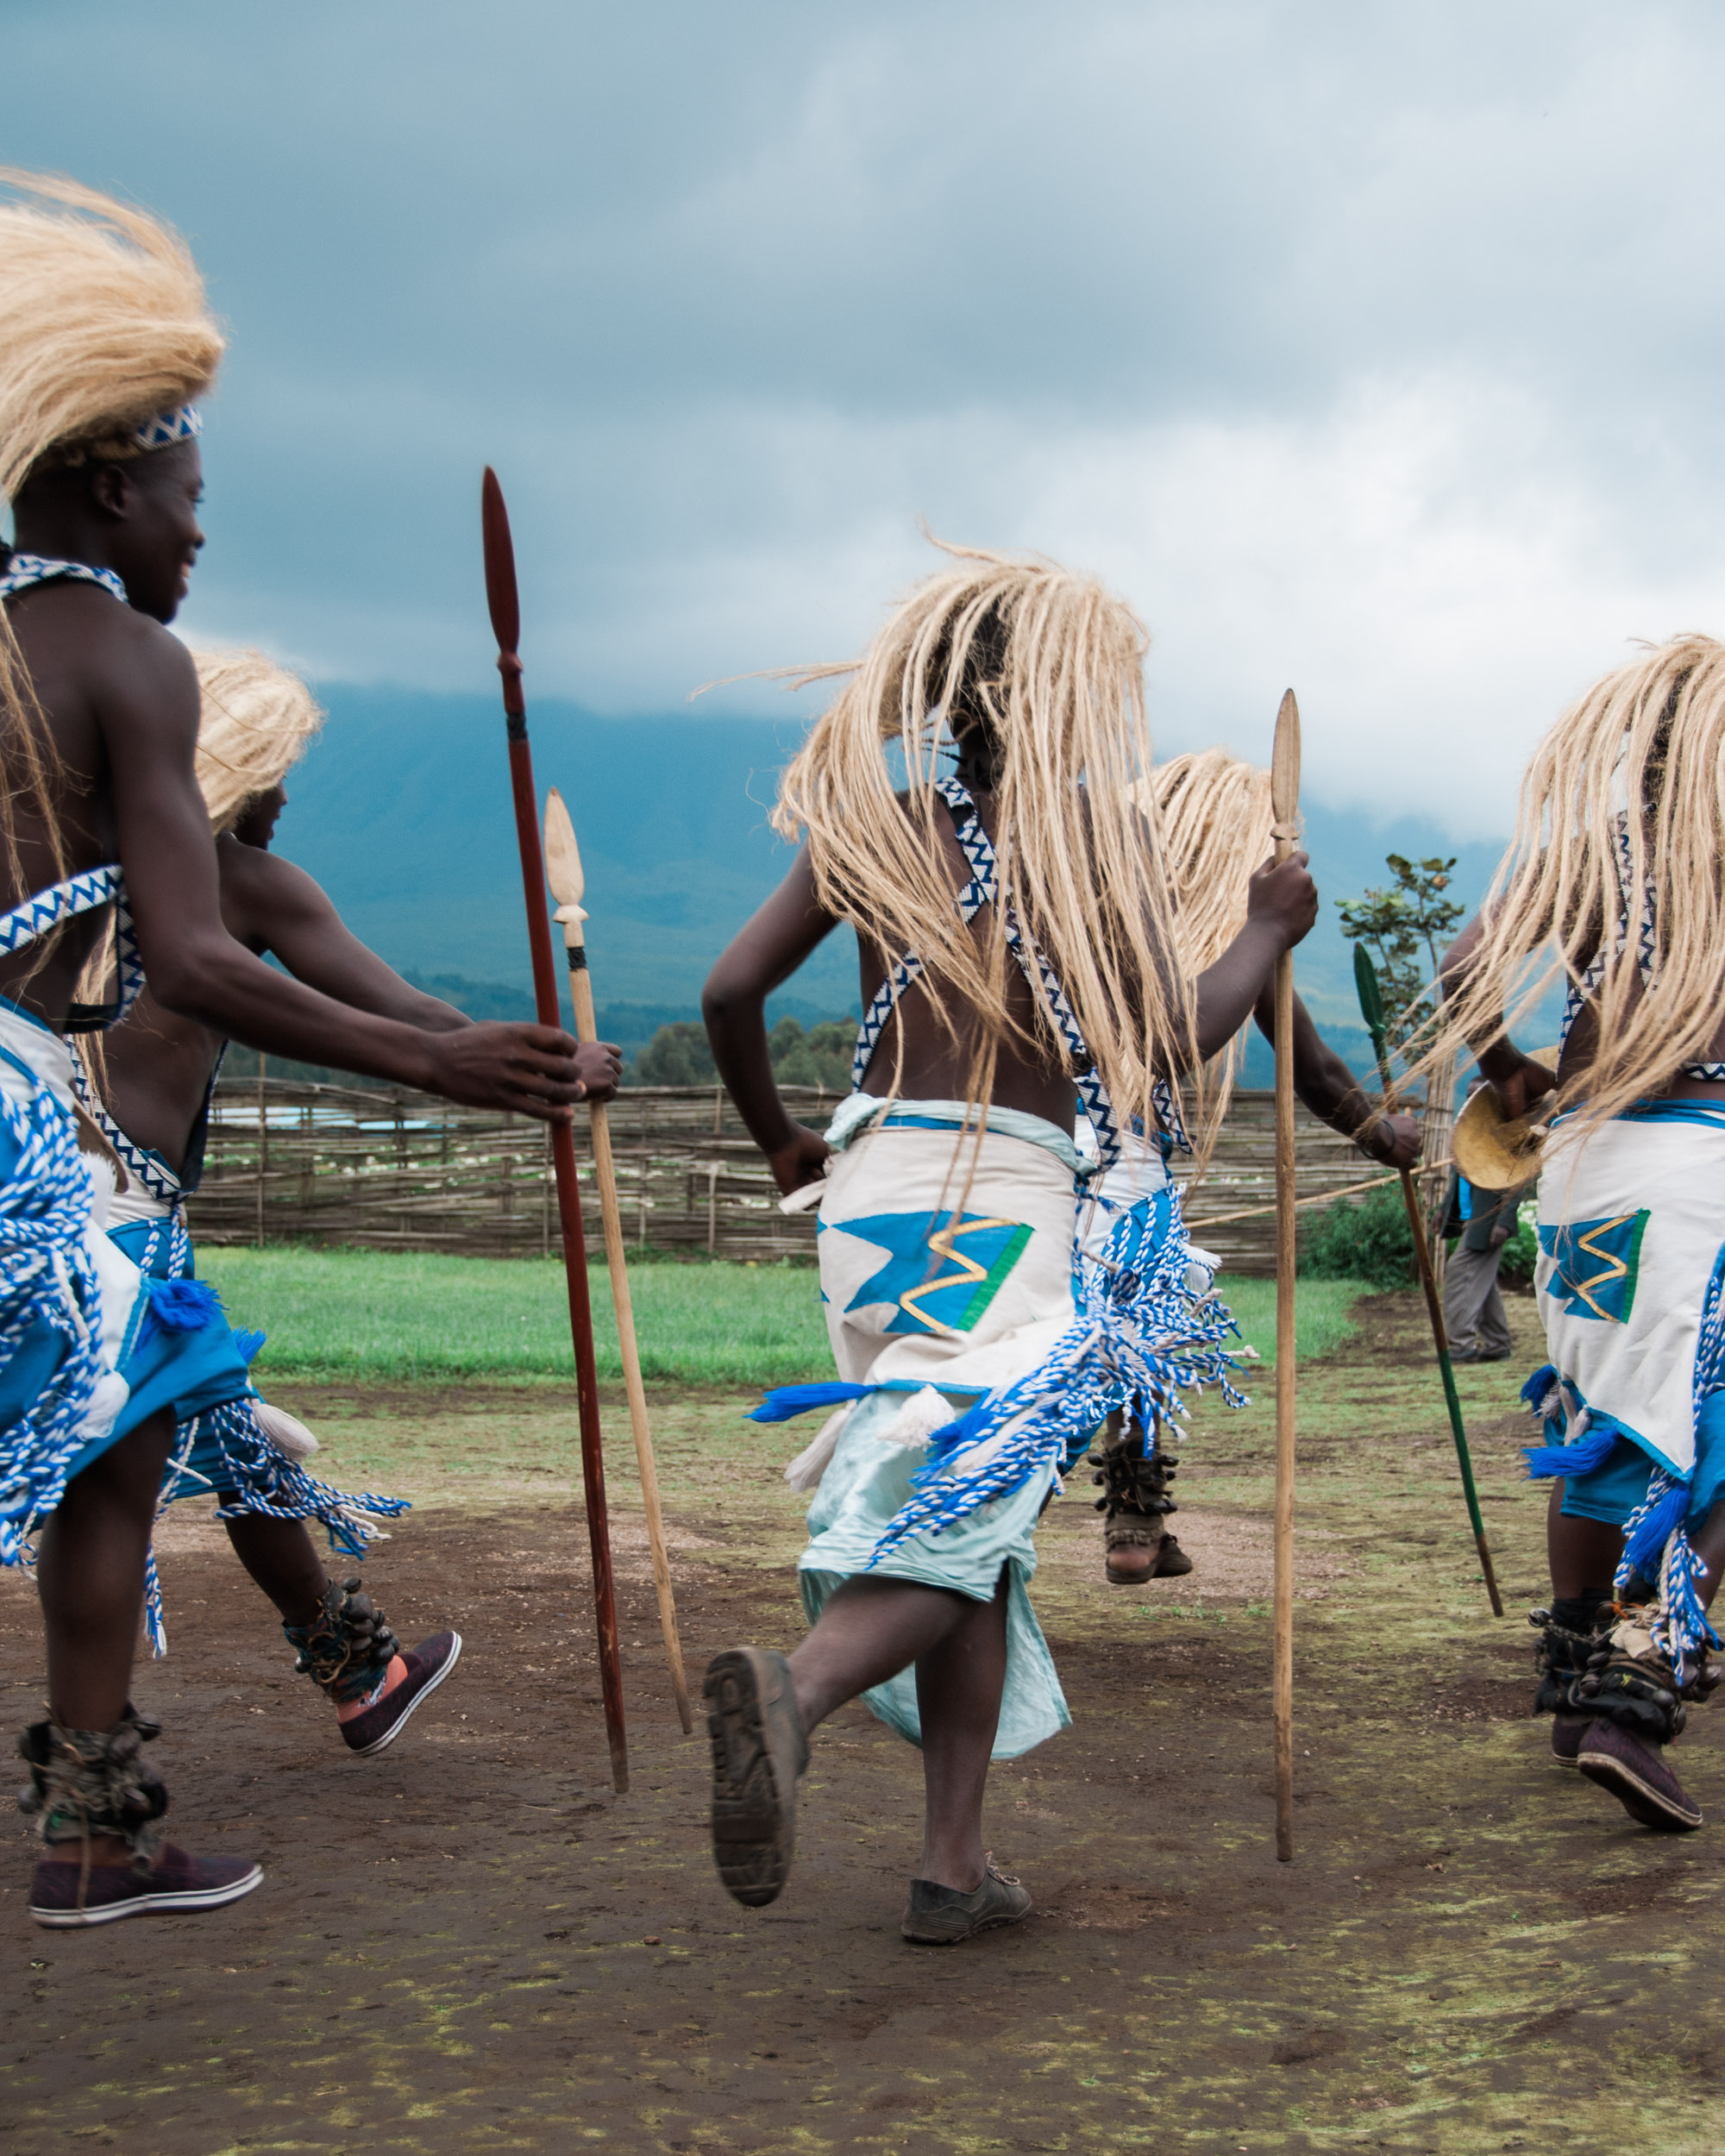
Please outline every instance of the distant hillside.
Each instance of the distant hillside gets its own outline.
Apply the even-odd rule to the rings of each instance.
[[[494,699],[332,684],[320,689],[330,721],[291,782],[279,844],[324,884],[356,931],[398,967],[480,1016],[529,1015],[526,943],[503,730]],[[597,997],[611,1031],[634,1053],[661,1024],[696,1015],[702,981],[717,954],[783,874],[791,855],[766,824],[778,773],[800,736],[797,720],[671,715],[631,719],[603,719],[566,703],[541,702],[530,713],[538,783],[561,787],[574,818],[586,874],[589,943]],[[1458,855],[1457,893],[1471,906],[1488,882],[1499,848],[1451,843],[1439,825],[1419,817],[1379,822],[1308,802],[1306,835],[1325,900],[1320,924],[1296,955],[1296,981],[1315,1015],[1352,1062],[1364,1061],[1350,963],[1333,901],[1383,881],[1385,852]],[[839,931],[770,1006],[807,1024],[856,1006],[855,938]]]

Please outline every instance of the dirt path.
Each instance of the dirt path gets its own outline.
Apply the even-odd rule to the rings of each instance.
[[[680,1738],[656,1661],[651,1596],[633,1522],[623,1566],[635,1788],[620,1801],[608,1789],[578,1551],[580,1530],[561,1501],[431,1506],[412,1516],[373,1570],[392,1620],[407,1639],[452,1620],[471,1642],[460,1673],[387,1755],[352,1760],[210,1526],[178,1522],[165,1550],[172,1654],[139,1674],[138,1698],[162,1719],[176,1828],[192,1846],[256,1852],[267,1885],[233,1912],[54,1936],[28,1924],[22,1830],[0,1871],[0,2146],[19,2156],[113,2146],[146,2156],[285,2150],[738,2152],[1114,2150],[1590,2150],[1630,2142],[1645,2156],[1717,2147],[1719,1833],[1658,1840],[1540,1758],[1544,1731],[1524,1719],[1540,1507],[1517,1482],[1506,1370],[1469,1374],[1468,1395],[1513,1617],[1494,1626],[1476,1583],[1436,1391],[1410,1357],[1417,1313],[1382,1305],[1361,1352],[1308,1374],[1296,1863],[1272,1858],[1267,1716],[1269,1407],[1202,1420],[1182,1471],[1199,1570],[1175,1591],[1123,1595],[1100,1584],[1093,1514],[1071,1501],[1050,1515],[1038,1595],[1076,1715],[1073,1733],[995,1777],[990,1838],[1038,1904],[1026,1926],[951,1952],[907,1948],[896,1935],[920,1799],[916,1756],[853,1708],[818,1743],[792,1886],[770,1911],[742,1912],[718,1888],[702,1838],[703,1745]],[[739,1638],[789,1640],[794,1514],[768,1474],[790,1432],[737,1434],[734,1403],[681,1401],[662,1413],[690,1663]],[[348,1395],[290,1398],[330,1432],[338,1463],[384,1445],[392,1416],[425,1449],[486,1413],[482,1400],[375,1401],[368,1439]],[[41,1648],[26,1593],[0,1583],[8,1728],[36,1709]],[[1684,1770],[1704,1802],[1725,1806],[1718,1709],[1684,1743]]]

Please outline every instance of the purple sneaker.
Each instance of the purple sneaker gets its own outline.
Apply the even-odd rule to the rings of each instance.
[[[168,1843],[148,1871],[141,1872],[130,1865],[92,1865],[80,1896],[80,1862],[44,1859],[35,1869],[28,1913],[41,1926],[59,1928],[91,1927],[142,1913],[201,1910],[220,1907],[244,1896],[262,1883],[261,1867],[246,1859],[200,1859]]]
[[[1665,1764],[1662,1757],[1614,1723],[1601,1719],[1586,1727],[1577,1761],[1582,1774],[1617,1798],[1634,1819],[1656,1831],[1681,1833],[1696,1830],[1703,1824],[1703,1815]]]
[[[1584,1738],[1593,1724],[1587,1720],[1559,1715],[1553,1719],[1551,1734],[1551,1755],[1555,1764],[1565,1768],[1577,1767]]]
[[[357,1715],[341,1722],[342,1732],[346,1745],[362,1757],[380,1752],[394,1740],[420,1704],[436,1689],[457,1665],[463,1643],[461,1635],[452,1630],[436,1633],[401,1656],[405,1670],[404,1678]]]

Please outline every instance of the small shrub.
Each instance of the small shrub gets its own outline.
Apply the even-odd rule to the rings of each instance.
[[[1414,1275],[1414,1247],[1403,1200],[1399,1188],[1378,1188],[1358,1201],[1341,1199],[1316,1214],[1304,1231],[1299,1268],[1301,1273],[1316,1278],[1360,1280],[1378,1289],[1390,1289],[1406,1285]]]

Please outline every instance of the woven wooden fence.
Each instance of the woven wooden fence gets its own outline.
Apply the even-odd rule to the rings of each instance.
[[[223,1244],[293,1242],[499,1257],[549,1254],[561,1248],[545,1129],[527,1118],[461,1108],[414,1092],[248,1079],[222,1086],[216,1099],[203,1183],[190,1207],[197,1239]],[[764,1164],[725,1095],[708,1087],[628,1089],[611,1106],[610,1119],[625,1228],[631,1247],[738,1259],[813,1256],[814,1215],[782,1215]],[[1270,1093],[1238,1092],[1201,1188],[1188,1192],[1187,1213],[1195,1237],[1237,1271],[1273,1272],[1273,1109]],[[1299,1175],[1302,1199],[1342,1190],[1381,1171],[1300,1110]],[[830,1119],[838,1096],[793,1086],[783,1090],[791,1114],[819,1129]],[[597,1252],[600,1232],[584,1112],[575,1121],[589,1243]]]

